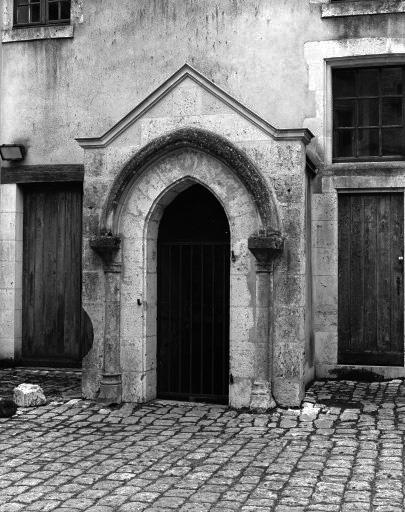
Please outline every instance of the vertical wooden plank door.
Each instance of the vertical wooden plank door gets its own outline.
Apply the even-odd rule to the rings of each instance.
[[[403,223],[403,193],[343,193],[339,195],[338,212],[338,364],[386,365],[403,366],[404,352],[404,343],[403,252],[404,246]]]
[[[212,194],[198,184],[184,191],[167,207],[160,225],[158,245],[158,318],[157,361],[157,389],[159,397],[186,400],[226,403],[228,399],[229,373],[229,268],[230,251],[228,222],[222,207]]]
[[[23,319],[22,360],[23,364],[50,366],[79,366],[82,355],[80,330],[81,308],[81,246],[82,224],[82,183],[45,184],[24,185],[23,256]]]

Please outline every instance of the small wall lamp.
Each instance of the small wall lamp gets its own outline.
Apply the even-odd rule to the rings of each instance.
[[[2,160],[9,161],[20,161],[24,159],[26,153],[25,146],[20,144],[4,144],[0,146],[0,155]]]

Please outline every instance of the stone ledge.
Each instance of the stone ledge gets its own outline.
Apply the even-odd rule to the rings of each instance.
[[[74,29],[73,25],[60,25],[58,26],[50,26],[30,27],[6,29],[2,31],[2,43],[8,43],[34,40],[57,39],[73,38],[74,34]]]
[[[321,8],[321,18],[340,17],[366,15],[374,15],[396,13],[405,13],[405,0],[353,0],[351,1],[343,1],[335,3],[323,4]]]

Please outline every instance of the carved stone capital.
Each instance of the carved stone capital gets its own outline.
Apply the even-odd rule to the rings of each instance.
[[[271,268],[271,264],[275,257],[276,257],[282,253],[284,246],[284,238],[278,230],[273,232],[261,232],[251,235],[248,240],[248,247],[255,257],[257,261],[257,271],[265,272],[269,272]]]

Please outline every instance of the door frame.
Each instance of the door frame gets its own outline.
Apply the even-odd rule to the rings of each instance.
[[[0,215],[4,221],[7,228],[2,234],[6,237],[0,240],[0,244],[10,255],[8,260],[2,263],[4,275],[6,279],[2,286],[5,293],[4,309],[7,313],[7,321],[2,324],[2,335],[0,355],[0,365],[13,365],[20,362],[22,342],[22,278],[23,224],[23,196],[22,185],[26,183],[55,182],[83,182],[84,176],[84,166],[80,164],[53,164],[51,165],[22,165],[4,166],[0,169],[1,209]]]
[[[339,198],[343,196],[355,196],[353,195],[366,196],[370,195],[379,196],[390,195],[395,194],[402,197],[402,256],[404,253],[404,236],[405,222],[404,224],[405,215],[404,200],[405,202],[404,191],[392,189],[372,190],[374,189],[360,190],[353,191],[344,189],[338,192],[338,211],[339,209]],[[370,363],[362,362],[364,363],[339,362],[339,360],[343,359],[349,355],[345,356],[339,349],[339,335],[338,337],[338,363],[342,365],[373,366],[377,366],[377,363]],[[400,367],[404,366],[405,353],[404,348],[404,314],[405,306],[402,309],[402,341],[403,339],[402,348],[402,364],[381,364],[381,366],[387,366]],[[402,302],[404,305],[404,269],[402,266]],[[338,336],[339,334],[339,322],[340,316],[338,307]],[[338,245],[338,265],[339,263],[339,254],[340,248]],[[340,294],[339,285],[339,278],[338,281],[338,295]],[[340,237],[339,228],[339,223],[338,226],[338,237]],[[384,356],[381,352],[381,357],[383,360]],[[346,297],[347,301],[350,297]],[[364,320],[363,322],[363,329],[364,327]]]
[[[77,254],[79,267],[78,272],[78,277],[80,281],[78,286],[79,290],[78,302],[76,306],[78,310],[76,313],[77,317],[76,333],[79,352],[79,356],[77,360],[73,358],[48,359],[44,358],[29,358],[24,355],[24,324],[22,328],[21,353],[19,363],[23,366],[65,367],[72,367],[76,368],[80,367],[84,349],[81,337],[82,295],[82,270],[81,266],[82,260],[82,231],[83,189],[83,183],[79,181],[41,181],[43,182],[25,183],[21,185],[24,206],[28,192],[33,195],[55,188],[60,191],[64,191],[68,188],[73,189],[77,192],[80,192],[80,207],[78,210],[80,217],[78,220],[80,225],[80,235],[77,240],[78,244]],[[22,280],[22,303],[23,317],[27,290],[25,290],[26,281],[24,274],[27,254],[24,253],[22,259],[22,269],[23,273]],[[27,212],[23,212],[23,249],[26,250],[26,242],[24,239],[26,218]],[[46,233],[42,241],[45,242]],[[36,187],[39,191],[34,191]],[[45,276],[45,268],[43,273]]]
[[[337,363],[338,345],[337,325],[338,279],[338,210],[338,193],[356,193],[405,192],[405,177],[392,175],[384,171],[384,166],[380,164],[376,165],[365,163],[360,165],[356,163],[356,171],[362,170],[365,174],[354,176],[349,174],[345,175],[345,169],[353,170],[353,165],[347,164],[339,166],[342,176],[322,176],[321,181],[321,192],[312,194],[312,248],[313,264],[312,268],[314,297],[314,329],[315,361],[316,377],[321,378],[334,378],[346,369],[351,368],[376,374],[384,378],[396,378],[405,377],[405,355],[403,366],[353,365],[341,365]],[[367,175],[367,171],[376,169],[382,174],[372,175]]]

